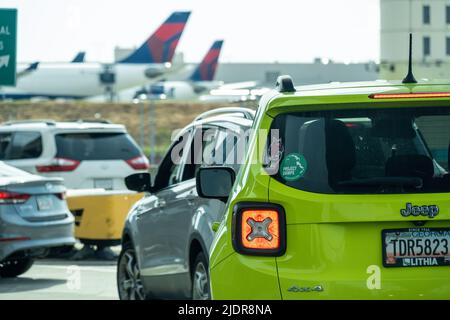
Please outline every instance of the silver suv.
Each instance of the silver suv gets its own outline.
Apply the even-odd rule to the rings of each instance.
[[[148,298],[179,299],[210,299],[209,288],[208,263],[209,251],[214,235],[213,226],[219,221],[225,205],[221,200],[200,198],[196,190],[196,173],[201,166],[239,165],[240,152],[237,147],[252,124],[254,116],[254,110],[240,108],[220,108],[202,114],[193,122],[179,132],[160,165],[152,185],[149,173],[135,174],[126,178],[126,184],[129,189],[146,193],[145,197],[132,208],[126,220],[122,241],[122,249],[118,262],[117,282],[120,299],[144,299]]]

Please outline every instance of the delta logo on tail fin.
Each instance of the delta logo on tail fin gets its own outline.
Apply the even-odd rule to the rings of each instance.
[[[190,12],[174,12],[169,17],[138,49],[122,60],[118,63],[135,63],[139,64],[162,63],[171,62],[176,48],[183,32],[190,15]]]
[[[223,40],[216,40],[210,49],[200,64],[199,64],[190,78],[191,81],[213,81],[218,64],[218,62],[221,50],[223,44]]]
[[[71,62],[72,63],[81,63],[85,62],[85,55],[86,53],[82,51],[80,53],[79,51]]]

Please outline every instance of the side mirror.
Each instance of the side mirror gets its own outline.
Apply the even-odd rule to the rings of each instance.
[[[197,192],[199,196],[205,198],[218,199],[222,201],[226,202],[228,198],[235,180],[235,173],[233,169],[229,167],[205,167],[199,169],[196,176],[196,186]]]
[[[151,182],[151,175],[148,173],[137,173],[127,176],[125,179],[125,184],[128,189],[133,191],[142,192],[150,192],[152,191]]]

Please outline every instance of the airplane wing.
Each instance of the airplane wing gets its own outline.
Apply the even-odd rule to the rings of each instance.
[[[230,90],[249,89],[252,89],[258,86],[258,82],[256,81],[246,81],[244,82],[228,83],[221,86],[217,89]]]
[[[200,96],[200,101],[231,102],[237,102],[252,101],[260,99],[262,95],[271,90],[270,88],[258,87],[260,88],[242,89],[224,89],[220,88],[211,90],[209,94]]]
[[[172,74],[177,73],[185,69],[187,67],[183,64],[178,64],[174,65],[170,65],[170,67],[165,68],[162,72],[159,69],[159,74],[155,72],[156,76],[149,77],[149,81],[144,85],[147,85],[152,84],[166,79],[166,77]]]
[[[178,72],[186,66],[181,64],[179,65],[172,66],[163,73],[159,75],[148,80],[145,85],[137,86],[121,90],[117,92],[114,97],[114,102],[131,102],[135,97],[141,93],[147,94],[147,88],[153,84],[157,83],[165,79],[169,74]],[[100,95],[93,96],[86,99],[86,101],[95,102],[104,102],[108,100],[104,93]]]

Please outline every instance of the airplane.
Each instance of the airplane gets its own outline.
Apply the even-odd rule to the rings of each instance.
[[[150,96],[154,99],[161,97],[168,99],[187,100],[198,99],[202,101],[235,102],[240,102],[250,100],[254,100],[262,94],[257,82],[253,81],[249,81],[225,84],[223,81],[214,81],[215,74],[217,69],[220,55],[224,40],[216,40],[211,47],[199,65],[194,70],[190,76],[183,81],[162,81],[146,86],[137,89],[134,93],[132,98],[137,98],[142,95]],[[129,89],[127,98],[130,100],[131,89]]]
[[[143,95],[149,96],[158,99],[161,97],[168,99],[189,100],[197,98],[202,93],[223,85],[223,81],[214,81],[220,55],[224,40],[216,40],[210,48],[199,65],[194,70],[184,81],[169,81],[163,80],[149,85],[132,88],[120,92],[119,95],[121,101],[130,101],[134,98]]]
[[[27,65],[23,64],[20,66],[16,72],[16,75],[17,79],[30,74],[35,71],[38,67],[40,63],[41,62],[37,61]],[[85,56],[85,52],[78,52],[77,54],[71,62],[72,63],[80,63],[84,62]]]
[[[37,70],[38,67],[40,62],[34,62],[27,65],[23,65],[18,68],[18,70],[16,70],[16,78],[19,79],[30,74],[36,70]]]
[[[218,103],[240,103],[252,101],[257,101],[266,93],[273,89],[258,85],[258,83],[253,81],[248,81],[246,86],[243,81],[242,86],[234,88],[231,86],[229,87],[225,85],[217,89],[213,89],[207,94],[202,95],[198,97],[198,100],[203,102]]]
[[[223,81],[214,81],[214,79],[217,68],[220,55],[223,44],[223,40],[216,40],[211,47],[199,65],[195,69],[191,75],[184,81],[162,81],[150,85],[147,89],[147,94],[153,95],[155,96],[164,94],[167,99],[173,99],[186,100],[195,98],[202,93],[223,85]]]
[[[0,88],[0,98],[9,99],[28,99],[33,98],[56,99],[80,99],[103,94],[112,95],[113,92],[144,84],[152,79],[156,81],[170,70],[172,58],[190,16],[190,12],[174,12],[139,48],[123,59],[113,63],[82,62],[76,63],[40,63],[39,67],[25,77],[19,77],[15,88],[6,86]],[[23,70],[27,68],[29,65],[19,65],[18,70]]]
[[[217,67],[220,54],[223,43],[223,40],[216,40],[213,44],[199,65],[195,69],[190,76],[183,81],[169,81],[163,80],[150,84],[133,87],[121,91],[117,93],[116,100],[120,102],[130,102],[139,96],[144,95],[152,98],[156,100],[163,96],[168,99],[176,99],[187,100],[196,98],[203,92],[218,87],[224,83],[220,81],[213,81]],[[105,95],[90,98],[86,100],[93,102],[105,102]],[[173,66],[178,72],[183,66]]]

